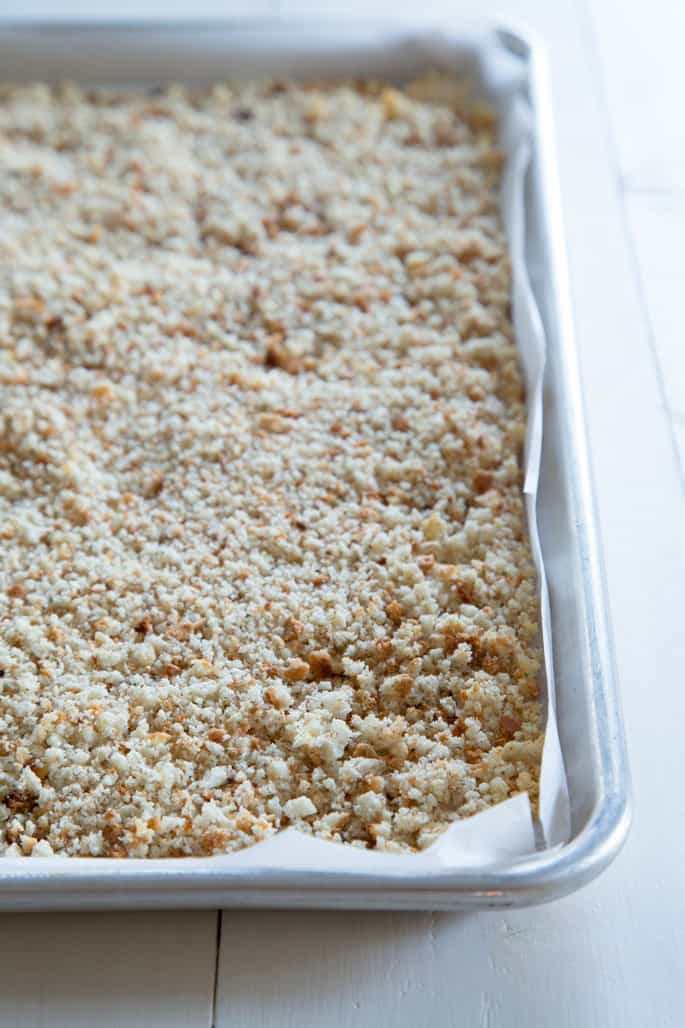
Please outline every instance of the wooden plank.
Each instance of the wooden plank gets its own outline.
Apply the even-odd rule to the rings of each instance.
[[[223,920],[219,989],[217,997],[217,1028],[232,1025],[289,1028],[316,1028],[344,1025],[348,1028],[367,1028],[374,1023],[392,1025],[446,1025],[446,1021],[428,1016],[440,1010],[444,993],[439,988],[431,998],[429,986],[434,983],[429,915],[419,915],[307,912],[225,912]],[[429,1007],[417,1021],[415,1014],[418,996],[423,995]]]
[[[667,0],[653,0],[647,5],[631,0],[589,0],[604,72],[607,99],[617,149],[620,171],[628,186],[681,186],[685,184],[685,132],[683,128],[682,105],[683,90],[682,47],[685,30],[685,5]]]
[[[633,190],[626,193],[625,200],[640,279],[640,286],[650,326],[651,339],[660,374],[662,393],[672,424],[674,443],[680,463],[681,478],[685,483],[685,348],[683,338],[682,310],[683,274],[682,240],[685,228],[685,190]]]
[[[532,911],[462,915],[290,912],[225,914],[223,968],[216,1027],[309,1028],[344,1025],[348,1028],[367,1028],[371,1025],[507,1028],[554,1025],[569,1028],[639,1028],[648,1023],[672,1027],[682,1024],[678,1010],[663,1018],[666,1007],[658,996],[651,995],[652,967],[646,966],[641,985],[631,980],[629,962],[623,956],[627,942],[613,926],[613,904],[603,883],[597,883],[578,896]],[[676,974],[675,955],[671,954],[662,973]],[[642,945],[637,939],[633,948],[636,958]]]
[[[92,914],[8,914],[0,916],[0,1024],[9,1028],[147,1028],[210,1028],[215,970],[216,912],[148,912]]]
[[[685,235],[685,191],[637,192],[627,193],[626,203],[647,311],[651,327],[655,350],[662,375],[664,392],[669,408],[685,417],[685,345],[682,307],[685,278],[683,266],[683,239]]]

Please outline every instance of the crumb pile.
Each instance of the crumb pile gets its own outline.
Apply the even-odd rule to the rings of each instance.
[[[525,789],[536,800],[542,739],[535,574],[526,533],[519,459],[526,413],[510,318],[508,261],[497,205],[502,164],[489,115],[459,109],[453,84],[429,79],[402,92],[370,83],[313,88],[277,82],[131,93],[36,85],[0,88],[0,540],[0,831],[4,853],[150,857],[213,854],[243,847],[290,825],[328,839],[393,851],[427,847],[448,824]]]

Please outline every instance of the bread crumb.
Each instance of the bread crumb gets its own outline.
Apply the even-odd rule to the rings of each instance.
[[[0,535],[3,545],[0,627],[0,851],[9,856],[167,857],[231,852],[293,824],[323,838],[402,853],[426,847],[451,823],[525,789],[536,805],[543,734],[539,690],[538,609],[518,460],[525,429],[524,398],[510,315],[509,261],[499,210],[501,157],[492,116],[467,109],[450,79],[431,76],[404,89],[376,84],[218,83],[205,90],[171,85],[153,97],[143,92],[5,84],[0,95],[0,196],[5,214],[0,242]]]
[[[289,800],[285,803],[284,808],[285,816],[292,820],[309,817],[317,812],[316,807],[307,796],[300,796]]]

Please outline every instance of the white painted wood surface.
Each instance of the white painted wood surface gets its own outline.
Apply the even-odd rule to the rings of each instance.
[[[685,258],[683,242],[685,235],[685,190],[661,189],[650,187],[645,189],[635,188],[626,192],[625,198],[629,224],[633,239],[651,339],[661,376],[664,399],[672,422],[682,470],[685,466],[685,325],[683,317],[683,293],[685,289]]]
[[[217,914],[210,911],[178,914],[172,912],[85,914],[24,914],[0,915],[0,1025],[7,1028],[182,1028],[211,1025],[215,962]]]
[[[682,6],[655,0],[647,8],[633,0],[510,0],[491,9],[539,28],[549,42],[573,299],[618,660],[635,786],[635,825],[625,851],[602,877],[578,894],[544,908],[508,913],[455,915],[223,912],[214,1022],[218,1028],[268,1028],[393,1025],[410,1028],[530,1028],[681,1028],[685,1003],[685,854],[682,727],[685,723],[685,636],[681,624],[685,598],[684,505],[674,438],[685,452],[685,349],[680,342],[682,262],[678,245],[685,226],[685,137],[680,110],[685,72],[679,49],[685,24]],[[212,1018],[216,922],[212,912],[120,915],[7,915],[0,918],[0,1027],[210,1025]],[[83,5],[65,0],[5,0],[2,14],[216,14],[226,10],[319,13],[342,6],[297,0],[249,4],[199,0],[191,5],[145,0]],[[418,5],[388,2],[371,7],[374,13],[405,13]],[[458,5],[434,2],[422,10],[455,19]],[[485,3],[461,0],[459,13],[483,13]],[[346,13],[371,13],[362,0],[347,0]]]
[[[682,51],[685,32],[685,5],[671,0],[652,0],[647,4],[629,0],[591,0],[598,47],[603,66],[605,94],[609,109],[621,174],[627,187],[646,186],[681,188],[685,185],[685,129],[683,124],[682,105],[684,84]]]

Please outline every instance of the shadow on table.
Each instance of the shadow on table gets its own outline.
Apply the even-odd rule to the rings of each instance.
[[[267,1026],[313,1026],[330,1025],[363,1026],[421,1023],[407,1020],[406,999],[410,1008],[421,1005],[421,993],[428,993],[427,963],[435,959],[441,934],[459,932],[459,926],[480,915],[472,914],[298,911],[225,911],[222,917],[217,996],[217,1025],[257,1024]],[[431,1006],[429,995],[422,996]]]
[[[215,911],[141,911],[137,912],[49,913],[0,913],[0,1028],[160,1028],[205,1028],[210,1022],[215,967],[216,919]]]

